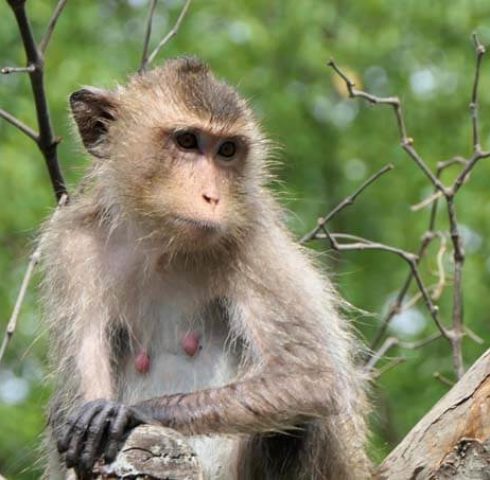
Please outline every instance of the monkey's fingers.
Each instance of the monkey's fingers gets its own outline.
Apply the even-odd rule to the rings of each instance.
[[[102,451],[102,443],[104,435],[107,431],[111,422],[116,406],[110,403],[105,405],[99,413],[93,417],[87,432],[82,453],[79,457],[77,469],[82,475],[90,475],[97,457],[101,455]]]
[[[68,468],[70,468],[76,465],[86,436],[87,429],[91,422],[94,416],[98,414],[102,408],[103,404],[86,404],[82,409],[76,419],[71,418],[68,423],[64,436],[60,442],[61,446],[60,452],[66,451],[65,462]]]
[[[109,432],[109,442],[105,452],[105,460],[107,464],[113,462],[117,454],[122,440],[127,430],[135,426],[132,421],[132,417],[130,409],[124,406],[121,406],[113,419]]]

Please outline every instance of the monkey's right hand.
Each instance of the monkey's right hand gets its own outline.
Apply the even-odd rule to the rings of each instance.
[[[60,453],[65,455],[65,461],[67,468],[74,468],[79,479],[92,479],[92,470],[97,459],[103,456],[105,463],[111,463],[115,459],[126,433],[138,425],[145,423],[150,423],[149,420],[132,408],[119,403],[105,400],[95,400],[85,404],[73,415],[68,420],[66,426],[61,432],[57,441],[57,448]]]

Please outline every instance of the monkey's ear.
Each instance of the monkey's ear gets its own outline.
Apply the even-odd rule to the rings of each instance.
[[[71,94],[69,100],[72,113],[80,134],[83,143],[89,153],[99,158],[105,158],[109,156],[109,146],[107,140],[107,133],[111,123],[116,119],[116,100],[113,94],[107,91],[90,87],[82,89]]]

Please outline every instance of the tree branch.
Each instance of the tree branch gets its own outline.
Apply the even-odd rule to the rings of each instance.
[[[149,65],[153,62],[159,52],[178,32],[180,28],[182,22],[188,10],[192,0],[186,0],[186,1],[178,17],[176,22],[172,28],[162,39],[157,46],[148,57],[144,64],[140,68],[141,72],[142,71],[146,70]]]
[[[150,3],[146,25],[145,33],[144,42],[141,61],[138,71],[140,74],[144,72],[147,66],[148,53],[149,43],[151,36],[152,25],[156,7],[157,3],[157,0],[151,0]]]
[[[341,211],[348,206],[352,205],[360,194],[383,175],[394,168],[393,164],[388,164],[370,177],[353,193],[340,202],[335,208],[322,218],[319,218],[317,226],[311,231],[303,236],[300,240],[299,244],[304,244],[315,239],[317,235],[329,221],[337,215]]]
[[[61,139],[55,137],[52,127],[49,109],[47,102],[44,85],[44,61],[42,53],[36,44],[25,7],[25,0],[6,0],[15,16],[22,39],[27,58],[27,65],[35,68],[29,72],[29,76],[35,104],[39,134],[36,142],[45,160],[50,177],[51,183],[57,199],[60,200],[63,194],[67,193],[62,173],[59,165],[57,153],[57,146]],[[53,28],[59,15],[60,11],[54,18],[52,28]],[[51,28],[48,39],[52,32]]]
[[[48,46],[57,23],[64,8],[68,0],[59,0],[59,1],[54,10],[49,22],[44,36],[39,44],[39,50],[42,55],[44,55]]]
[[[11,124],[17,128],[37,143],[39,142],[39,137],[38,133],[26,125],[21,121],[6,111],[0,108],[0,117],[4,119]]]
[[[21,285],[11,316],[7,325],[3,340],[0,346],[0,366],[6,350],[16,330],[19,314],[24,301],[28,286],[35,268],[39,262],[41,254],[41,247],[38,245],[33,252],[30,257],[28,265],[22,281]],[[56,209],[50,221],[51,223],[57,211],[67,203],[68,199],[68,195],[64,194],[61,197]]]

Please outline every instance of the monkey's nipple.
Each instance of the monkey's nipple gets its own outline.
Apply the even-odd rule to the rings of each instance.
[[[150,368],[150,358],[147,352],[148,351],[143,350],[136,356],[135,363],[135,367],[138,372],[142,374],[147,374]]]
[[[199,351],[200,347],[200,334],[196,332],[189,332],[182,337],[181,344],[182,348],[188,356],[193,357]]]

